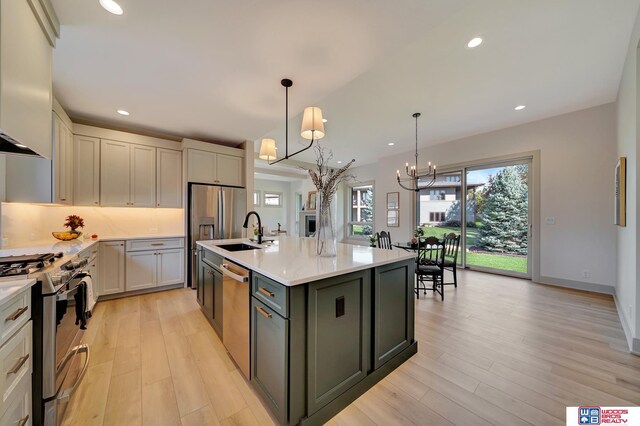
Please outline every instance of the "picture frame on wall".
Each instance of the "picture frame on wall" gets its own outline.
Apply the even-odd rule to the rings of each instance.
[[[390,227],[399,227],[399,210],[387,210],[387,226]]]
[[[317,191],[309,191],[308,193],[307,206],[307,210],[316,210],[316,197]]]
[[[387,227],[399,227],[399,192],[387,192]]]
[[[387,195],[387,209],[390,210],[398,210],[399,208],[399,192],[388,192]]]
[[[615,168],[615,197],[614,220],[614,224],[622,227],[626,227],[626,157],[620,157]]]

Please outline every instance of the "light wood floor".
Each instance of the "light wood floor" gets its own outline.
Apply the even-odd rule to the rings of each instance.
[[[416,302],[416,334],[420,352],[330,421],[330,425],[526,425],[564,425],[565,406],[589,405],[640,405],[640,358],[627,353],[622,329],[611,297],[532,284],[527,281],[479,273],[462,272],[459,289],[448,286],[444,303],[430,294]],[[192,290],[181,289],[99,303],[83,339],[91,345],[91,365],[81,386],[70,402],[66,425],[266,425],[274,423],[248,384],[228,357],[221,343],[201,313]]]

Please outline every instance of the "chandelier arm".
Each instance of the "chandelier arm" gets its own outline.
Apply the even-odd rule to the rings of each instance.
[[[315,140],[316,139],[312,138],[310,144],[306,147],[288,156],[291,157],[307,150],[312,147],[313,144]]]
[[[400,186],[404,189],[407,190],[415,191],[415,189],[413,188],[408,187],[402,184],[402,183],[399,177],[397,177],[397,181]]]

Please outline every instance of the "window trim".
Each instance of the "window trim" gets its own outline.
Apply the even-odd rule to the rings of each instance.
[[[254,207],[260,207],[262,203],[260,202],[262,201],[261,196],[261,191],[259,190],[254,190],[253,203],[254,201]]]
[[[262,197],[262,201],[263,207],[274,208],[279,208],[283,207],[283,193],[278,191],[268,191],[264,190],[263,193]],[[271,204],[267,204],[266,199],[267,199],[267,195],[277,195],[278,197],[279,202],[277,205]]]
[[[344,216],[344,238],[346,242],[350,240],[358,243],[369,240],[370,236],[366,235],[355,235],[351,234],[352,225],[370,225],[373,231],[372,235],[375,235],[376,209],[375,181],[367,181],[346,183]],[[371,190],[373,195],[373,218],[371,222],[351,221],[352,197],[353,189],[359,187],[363,187],[366,186],[371,186]]]

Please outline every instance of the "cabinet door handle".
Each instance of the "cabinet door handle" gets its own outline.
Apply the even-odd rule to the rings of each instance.
[[[258,290],[259,292],[268,297],[269,297],[273,298],[275,294],[269,291],[264,288],[260,287]]]
[[[25,426],[28,421],[30,416],[28,415],[27,414],[24,418],[20,419],[21,420],[17,423],[18,425],[19,426]]]
[[[24,313],[28,310],[28,306],[24,306],[26,307],[19,308],[7,317],[6,317],[5,321],[14,321],[17,319]]]
[[[164,243],[152,243],[151,246],[164,246]]]
[[[272,315],[262,308],[258,306],[257,305],[256,309],[260,314],[269,319],[272,318]]]
[[[13,374],[17,373],[29,358],[29,354],[26,355],[21,357],[20,357],[18,361],[11,369],[7,371],[7,375]]]

